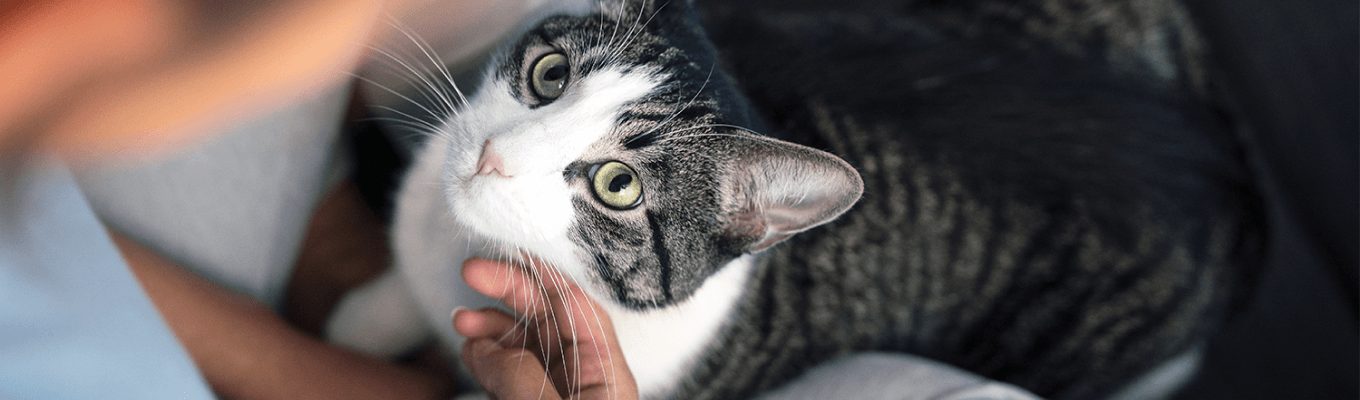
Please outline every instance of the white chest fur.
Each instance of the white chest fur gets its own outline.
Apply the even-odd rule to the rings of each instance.
[[[674,389],[705,350],[709,348],[718,332],[729,319],[735,305],[742,295],[754,261],[752,256],[747,255],[729,262],[686,301],[666,308],[644,312],[631,311],[607,302],[605,306],[616,329],[626,360],[644,398],[655,398]]]

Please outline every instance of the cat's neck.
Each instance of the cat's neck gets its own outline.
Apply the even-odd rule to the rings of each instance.
[[[697,358],[715,342],[714,337],[730,319],[736,304],[745,292],[751,269],[755,262],[755,256],[745,255],[730,262],[710,278],[688,299],[674,306],[640,312],[604,302],[604,307],[610,315],[628,364],[637,382],[643,398],[649,398],[661,393],[667,393],[678,384],[681,377],[687,376]]]

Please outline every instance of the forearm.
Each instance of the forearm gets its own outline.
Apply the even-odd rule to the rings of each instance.
[[[309,399],[362,398],[407,399],[436,398],[447,394],[451,388],[437,378],[333,347],[293,328],[254,300],[219,287],[172,264],[158,255],[116,232],[111,232],[112,237],[146,292],[215,391],[228,399]]]

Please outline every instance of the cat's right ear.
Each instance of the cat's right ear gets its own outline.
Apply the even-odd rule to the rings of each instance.
[[[798,233],[828,222],[843,214],[859,199],[863,191],[863,183],[858,173],[848,163],[829,153],[808,147],[761,137],[753,137],[751,146],[741,146],[745,149],[736,159],[725,191],[730,205],[734,205],[724,218],[725,233],[740,243],[747,243],[743,250],[748,253],[760,252]]]

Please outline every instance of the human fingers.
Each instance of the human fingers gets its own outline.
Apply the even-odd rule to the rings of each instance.
[[[560,398],[550,384],[541,364],[541,357],[530,349],[537,347],[527,342],[534,339],[534,335],[524,335],[524,329],[515,329],[517,324],[514,318],[498,309],[487,308],[481,310],[457,309],[453,316],[454,329],[469,339],[464,345],[462,356],[465,363],[479,383],[496,398],[505,400],[520,399]]]
[[[476,259],[466,261],[463,271],[465,281],[473,288],[482,293],[500,300],[521,316],[521,329],[515,330],[515,319],[507,315],[493,315],[473,312],[461,311],[455,316],[455,327],[460,333],[470,338],[479,336],[496,339],[504,346],[525,348],[535,354],[542,363],[560,371],[563,364],[575,364],[574,357],[564,353],[561,344],[574,342],[577,335],[573,330],[567,330],[562,327],[576,327],[581,318],[561,311],[572,309],[564,305],[553,284],[551,289],[540,280],[541,272],[513,264]],[[514,336],[513,340],[500,340],[499,336]]]
[[[613,399],[631,399],[637,396],[636,385],[627,366],[612,325],[606,313],[577,286],[551,268],[537,263],[524,267],[484,260],[474,259],[465,263],[463,276],[470,286],[484,294],[501,299],[522,315],[528,315],[529,328],[540,345],[527,348],[547,369],[555,390],[564,396],[582,399],[604,398]],[[467,324],[457,329],[480,333],[475,324],[499,325],[495,332],[514,327],[514,320],[505,314],[499,322],[475,320],[469,312],[467,321],[458,321],[461,312],[455,325]]]
[[[589,337],[592,333],[601,331],[612,332],[613,328],[608,318],[601,318],[605,311],[568,277],[546,263],[531,258],[529,265],[517,266],[506,263],[496,263],[484,260],[476,260],[477,265],[470,269],[475,279],[492,281],[469,285],[487,287],[489,291],[508,294],[507,298],[526,306],[514,309],[518,314],[555,321],[551,326],[556,329],[552,336],[576,337]],[[465,267],[465,274],[469,269]]]
[[[537,338],[533,335],[526,335],[526,329],[517,329],[521,324],[512,316],[498,309],[492,308],[485,308],[481,310],[474,310],[459,308],[453,313],[453,322],[455,330],[461,335],[470,339],[492,339],[505,346],[528,348],[536,347]]]
[[[590,340],[562,344],[559,359],[545,362],[549,375],[558,392],[576,399],[637,399],[636,385],[616,341],[610,340]]]
[[[499,300],[510,308],[514,313],[532,318],[547,314],[547,303],[543,300],[547,290],[540,282],[521,267],[510,263],[498,262],[477,258],[473,258],[465,261],[462,272],[464,281],[472,288],[485,295]]]
[[[602,314],[582,291],[550,267],[537,263],[525,266],[479,259],[471,259],[466,262],[463,271],[464,279],[470,286],[482,293],[500,300],[531,324],[543,348],[534,350],[547,363],[564,359],[560,346],[561,342],[573,343],[582,337],[588,338],[613,329],[603,326],[599,316]]]
[[[502,400],[556,399],[562,399],[549,380],[538,358],[531,352],[522,348],[502,346],[494,340],[486,338],[469,339],[464,345],[462,354],[463,360],[476,380],[495,398]]]
[[[537,333],[550,353],[540,355],[554,380],[560,384],[563,392],[573,392],[583,386],[595,383],[587,380],[599,377],[590,374],[582,375],[581,371],[602,371],[606,368],[595,366],[612,361],[613,356],[622,356],[609,348],[613,337],[613,328],[605,313],[591,300],[572,284],[560,283],[564,290],[553,292],[545,298],[549,313],[535,324]]]
[[[559,393],[564,396],[580,399],[632,399],[637,397],[636,385],[625,361],[612,324],[605,311],[578,286],[549,266],[537,264],[527,266],[539,280],[543,290],[541,294],[548,313],[537,320],[534,327],[546,353],[538,353]]]
[[[570,397],[583,391],[595,392],[609,384],[595,375],[603,376],[606,367],[593,356],[600,345],[595,343],[578,354],[574,344],[564,347],[535,345],[540,341],[563,342],[552,320],[530,325],[535,334],[525,335],[525,331],[513,317],[498,309],[488,308],[476,311],[464,309],[457,310],[454,315],[454,326],[459,333],[469,338],[464,353],[465,361],[489,392],[501,399],[519,398],[526,395],[536,398],[549,398],[541,387],[536,390],[522,390],[534,385],[543,386],[546,381],[557,395]],[[544,365],[550,366],[551,374],[544,372]],[[525,368],[524,363],[532,363],[534,368]]]
[[[465,281],[473,288],[486,295],[497,298],[517,313],[520,323],[516,329],[516,319],[502,313],[498,316],[469,312],[459,312],[455,317],[455,328],[469,339],[478,335],[498,340],[503,346],[523,348],[532,352],[546,365],[559,365],[568,358],[561,348],[564,333],[559,327],[573,325],[572,318],[552,311],[563,307],[553,307],[556,292],[550,292],[534,275],[520,266],[502,262],[496,262],[480,259],[471,259],[466,262],[463,271]],[[483,327],[488,324],[495,327]]]

